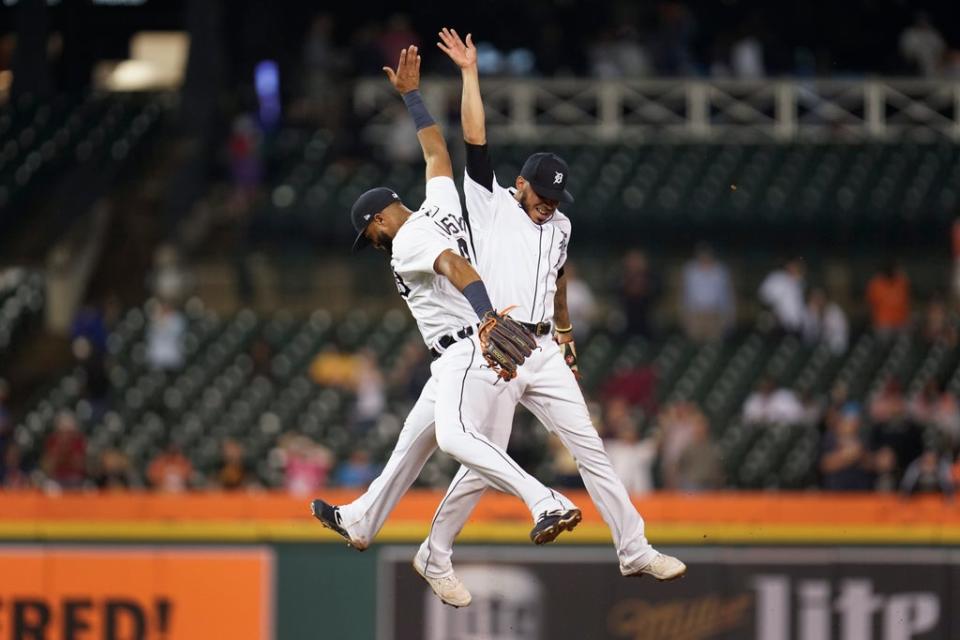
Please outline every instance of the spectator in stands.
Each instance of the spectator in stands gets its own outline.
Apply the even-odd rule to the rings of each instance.
[[[899,474],[900,468],[898,464],[896,453],[891,447],[883,447],[872,454],[872,468],[874,475],[874,490],[883,493],[889,493],[897,491],[900,485],[900,479]]]
[[[654,436],[640,440],[637,426],[631,414],[630,406],[624,399],[616,398],[607,403],[604,413],[603,427],[604,445],[614,471],[631,494],[644,494],[653,490],[653,468],[659,444]]]
[[[940,455],[935,449],[928,449],[908,466],[904,474],[901,486],[902,493],[907,497],[919,493],[941,493],[946,497],[952,497],[954,493],[950,462],[947,457]]]
[[[335,344],[327,344],[311,363],[308,373],[315,383],[322,386],[332,386],[347,390],[353,388],[357,375],[358,360],[351,354],[340,351]]]
[[[838,305],[828,299],[823,289],[815,288],[809,293],[802,324],[802,334],[805,342],[810,345],[821,343],[825,344],[834,355],[841,355],[845,353],[848,347],[849,337],[849,329],[846,314]]]
[[[99,453],[96,464],[92,473],[92,479],[95,486],[102,490],[128,489],[139,485],[128,458],[123,452],[113,448],[106,448]]]
[[[900,382],[890,378],[871,400],[869,406],[870,432],[870,444],[873,451],[889,446],[896,454],[899,467],[904,468],[921,453],[923,444],[921,429],[911,420],[907,410],[907,404]]]
[[[637,78],[650,75],[652,67],[649,57],[641,44],[635,28],[631,25],[623,25],[616,29],[606,29],[599,34],[597,39],[587,50],[591,76],[601,79]]]
[[[17,442],[11,439],[4,444],[0,441],[0,488],[13,489],[22,489],[30,487],[32,483],[27,466],[22,456],[22,450]]]
[[[357,363],[355,373],[355,381],[354,388],[356,399],[352,417],[353,421],[352,428],[357,433],[364,433],[373,427],[386,408],[386,394],[384,380],[377,363],[375,355],[369,350],[362,350],[356,357]]]
[[[369,452],[362,448],[357,448],[350,453],[349,458],[338,467],[334,476],[334,483],[339,486],[347,488],[365,488],[377,475],[379,470],[377,466],[371,462]]]
[[[731,45],[731,68],[734,78],[748,80],[758,80],[765,77],[764,46],[757,34],[764,28],[755,17],[750,20],[737,39]]]
[[[163,371],[172,371],[179,370],[184,364],[184,341],[186,330],[186,321],[182,313],[175,308],[167,301],[161,300],[155,306],[151,313],[147,330],[147,360],[151,368]]]
[[[247,462],[243,445],[235,439],[228,438],[223,441],[221,451],[222,461],[213,479],[214,484],[223,490],[236,490],[250,488],[254,488],[258,486],[255,476]]]
[[[334,463],[334,455],[329,449],[304,436],[296,436],[283,447],[285,453],[284,468],[284,487],[288,492],[298,495],[307,495],[327,485],[329,473]]]
[[[665,488],[676,489],[680,487],[680,460],[686,450],[697,441],[699,429],[709,430],[708,422],[705,416],[695,404],[688,402],[677,402],[664,408],[658,416],[658,425],[661,435],[660,465]]]
[[[899,47],[901,55],[913,73],[927,77],[938,75],[946,48],[946,44],[941,34],[931,23],[928,14],[921,12],[916,14],[914,23],[903,31],[900,36]]]
[[[866,296],[871,312],[872,326],[878,336],[887,339],[907,329],[910,318],[910,285],[908,277],[895,260],[890,260],[883,269],[872,277],[868,284]]]
[[[802,326],[805,306],[804,301],[804,277],[806,269],[804,259],[795,257],[786,262],[783,267],[768,274],[761,285],[759,292],[759,301],[771,310],[780,328],[790,333],[800,333]]]
[[[744,422],[750,424],[785,424],[792,425],[804,423],[807,412],[796,393],[791,389],[784,387],[777,387],[772,379],[765,377],[760,380],[755,389],[747,398],[744,404],[742,413]]]
[[[939,345],[951,349],[958,345],[958,333],[956,323],[942,295],[936,295],[928,302],[921,326],[921,334],[926,343]]]
[[[165,450],[159,454],[150,462],[147,472],[147,478],[151,487],[156,490],[169,493],[181,493],[190,488],[193,472],[193,468],[188,458],[183,453],[179,442],[171,441]]]
[[[660,292],[660,283],[650,267],[646,254],[639,250],[635,249],[627,252],[623,260],[620,295],[626,322],[625,332],[629,335],[637,335],[645,337],[651,337],[652,331],[650,316],[655,302]]]
[[[844,380],[839,380],[833,384],[830,390],[826,406],[823,412],[820,431],[823,434],[834,428],[844,412],[849,409],[860,410],[859,404],[851,401],[849,395],[849,388],[847,384]]]
[[[193,285],[192,277],[181,261],[181,257],[177,248],[171,244],[163,244],[156,249],[154,256],[153,267],[149,277],[150,290],[155,297],[172,305],[177,305],[183,302],[189,294]]]
[[[681,315],[686,332],[691,339],[699,341],[717,341],[732,328],[735,317],[735,299],[731,280],[727,267],[717,260],[710,245],[702,244],[697,247],[693,259],[687,262],[683,270]]]
[[[872,477],[869,469],[871,461],[861,431],[861,418],[858,409],[848,407],[843,411],[834,425],[824,436],[820,461],[820,469],[822,476],[824,489],[835,491],[864,491],[872,488]]]
[[[714,490],[722,488],[724,481],[724,472],[719,452],[710,435],[708,422],[704,419],[692,422],[691,440],[689,444],[680,455],[677,461],[675,480],[676,486],[668,487],[687,492]]]
[[[82,487],[86,479],[86,440],[73,414],[67,411],[62,411],[56,417],[54,431],[45,439],[41,463],[41,467],[52,489],[76,489]]]
[[[579,273],[574,264],[568,260],[564,266],[565,277],[567,282],[567,306],[575,340],[582,342],[590,336],[596,315],[596,302],[593,294],[589,286],[583,279],[579,277]]]
[[[960,405],[956,396],[944,387],[937,384],[936,380],[931,379],[924,386],[922,390],[911,398],[908,405],[908,416],[910,420],[929,429],[939,437],[941,442],[946,449],[952,450],[960,446]]]

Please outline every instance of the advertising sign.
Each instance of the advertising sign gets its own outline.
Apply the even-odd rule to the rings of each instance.
[[[954,606],[960,590],[960,553],[950,549],[784,548],[696,548],[676,551],[690,568],[685,578],[664,584],[647,578],[621,578],[613,549],[564,546],[539,549],[463,546],[455,551],[456,570],[474,596],[471,606],[459,610],[444,606],[409,565],[416,548],[390,547],[382,552],[379,591],[381,619],[378,631],[380,640],[549,640],[555,638],[578,638],[594,640],[741,640],[948,640],[960,638],[960,607]]]
[[[273,636],[273,556],[271,550],[254,547],[231,549],[211,547],[158,547],[46,546],[0,546],[0,640],[209,640],[217,637],[238,640],[259,640]]]

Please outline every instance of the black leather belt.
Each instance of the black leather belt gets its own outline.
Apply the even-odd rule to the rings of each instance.
[[[438,341],[438,344],[445,350],[460,340],[461,340],[473,335],[474,329],[471,325],[463,328],[454,334],[443,335]],[[430,352],[433,360],[435,360],[441,356],[443,352],[431,347]]]
[[[537,337],[539,337],[550,334],[552,327],[551,322],[540,322],[535,324],[520,322],[520,324],[526,328]]]

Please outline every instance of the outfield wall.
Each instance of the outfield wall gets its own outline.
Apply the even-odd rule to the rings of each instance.
[[[543,549],[527,543],[530,521],[519,501],[499,495],[485,497],[454,555],[458,570],[473,591],[475,603],[463,611],[441,606],[409,565],[416,544],[425,534],[440,494],[420,491],[405,498],[381,537],[382,543],[360,554],[312,521],[305,500],[277,494],[163,496],[150,494],[100,494],[59,496],[0,493],[0,640],[50,640],[337,639],[350,640],[580,638],[647,640],[652,638],[801,640],[960,639],[960,512],[956,507],[935,498],[904,502],[895,497],[767,494],[658,495],[637,500],[653,542],[680,555],[691,567],[687,578],[670,584],[620,577],[606,528],[584,494],[570,496],[586,509],[582,527]],[[332,494],[338,503],[356,494]]]

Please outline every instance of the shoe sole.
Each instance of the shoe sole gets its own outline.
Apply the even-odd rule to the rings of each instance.
[[[351,539],[335,526],[332,525],[318,513],[315,507],[315,502],[310,502],[310,511],[314,518],[320,522],[324,528],[328,529],[339,535],[346,540],[347,546],[361,552],[366,550],[367,547],[356,542]]]
[[[554,541],[563,531],[573,531],[582,519],[582,512],[578,509],[573,509],[568,512],[553,525],[539,532],[533,539],[534,544],[539,545],[545,544]]]
[[[686,566],[683,570],[675,575],[663,578],[659,578],[651,574],[640,571],[633,574],[629,574],[625,577],[641,578],[645,576],[649,576],[659,582],[668,582],[683,578],[686,574],[687,570]]]
[[[451,607],[457,609],[469,606],[469,602],[464,605],[455,604],[443,598],[433,587],[423,572],[421,572],[414,560],[411,564],[416,573],[430,586],[431,590],[435,595],[443,604]]]

